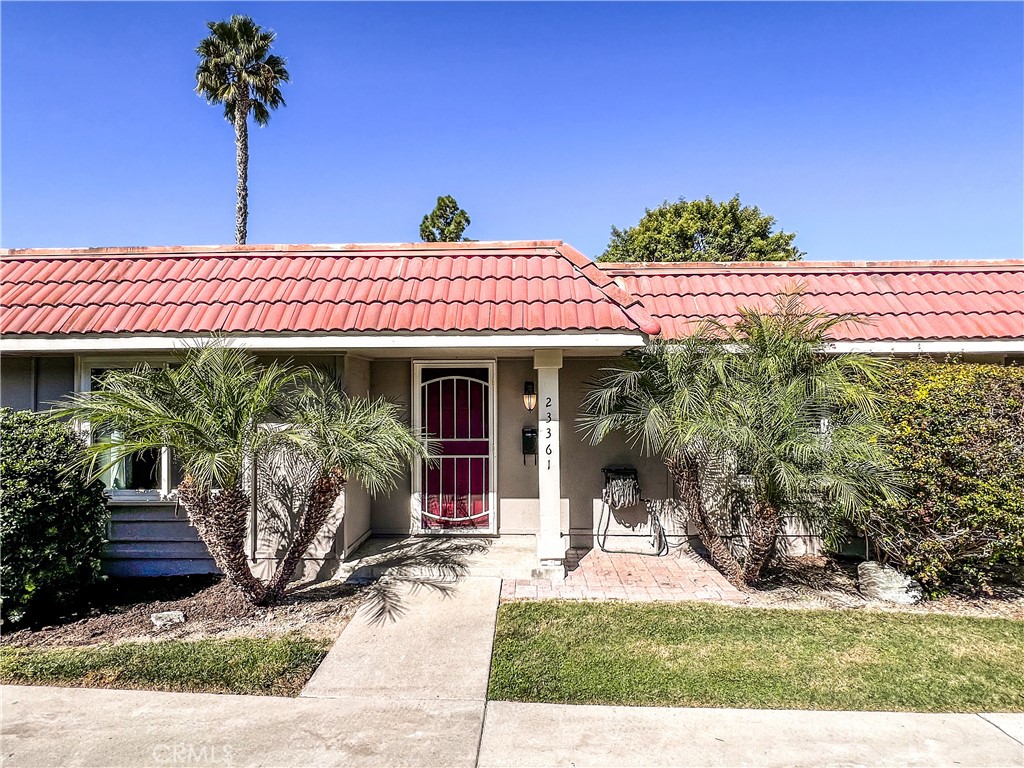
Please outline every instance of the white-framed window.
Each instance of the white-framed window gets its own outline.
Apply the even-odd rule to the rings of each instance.
[[[101,477],[112,503],[157,502],[172,500],[176,496],[177,487],[182,478],[182,472],[168,447],[138,452],[124,458],[104,471]],[[76,361],[77,392],[89,392],[97,387],[103,374],[110,369],[130,369],[143,362],[153,365],[169,365],[173,359],[169,357],[157,357],[135,358],[130,357],[88,358],[78,357]],[[88,423],[78,425],[90,440],[94,438]],[[116,434],[108,436],[117,439]]]

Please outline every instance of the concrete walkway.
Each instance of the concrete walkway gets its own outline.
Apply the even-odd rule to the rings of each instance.
[[[348,624],[297,700],[289,698],[7,686],[2,689],[2,726],[0,730],[0,761],[5,766],[153,766],[165,765],[278,766],[475,766],[480,742],[500,584],[499,577],[471,577],[449,586],[448,593],[400,582],[395,587],[400,613],[395,621],[374,621],[372,612],[363,608]]]
[[[440,699],[478,702],[482,705],[486,698],[490,662],[501,580],[495,577],[472,577],[461,580],[448,594],[424,587],[400,586],[399,605],[402,612],[395,620],[375,621],[369,612],[361,610],[346,627],[300,695],[307,697],[410,699],[428,701]]]

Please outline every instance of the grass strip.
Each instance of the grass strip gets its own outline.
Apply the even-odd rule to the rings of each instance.
[[[297,694],[325,656],[330,642],[295,635],[271,638],[245,638],[159,641],[140,643],[120,643],[107,646],[66,648],[0,647],[0,683],[110,688],[293,696]]]
[[[1024,711],[1024,621],[860,611],[758,609],[689,603],[638,603],[542,601],[502,603],[499,611],[489,690],[490,699],[577,704],[947,712]]]

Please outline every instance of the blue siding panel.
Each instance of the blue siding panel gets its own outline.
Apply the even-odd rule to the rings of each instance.
[[[219,573],[212,557],[183,512],[172,503],[167,504],[111,505],[111,519],[108,530],[109,541],[104,554],[104,573],[115,576],[159,576]]]

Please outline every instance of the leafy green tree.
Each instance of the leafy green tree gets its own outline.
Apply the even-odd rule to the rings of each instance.
[[[772,310],[742,309],[735,324],[708,322],[691,337],[677,344],[658,341],[628,355],[596,382],[584,400],[581,426],[596,443],[615,430],[623,430],[632,444],[649,454],[662,457],[676,486],[681,503],[715,565],[734,583],[756,584],[772,554],[786,518],[800,518],[810,530],[827,536],[838,534],[838,522],[852,516],[873,499],[898,493],[898,486],[877,441],[882,431],[874,386],[889,366],[885,361],[858,354],[826,354],[830,329],[852,318],[808,311],[797,294],[779,296]],[[724,482],[744,519],[749,535],[742,562],[719,534],[713,514],[707,509],[704,488]]]
[[[804,254],[792,244],[796,234],[773,230],[777,220],[764,214],[757,207],[741,205],[738,195],[726,202],[717,202],[708,197],[704,200],[665,202],[653,210],[647,209],[637,225],[623,230],[613,226],[609,245],[597,260],[606,262],[735,261],[768,261],[799,260]]]
[[[385,400],[348,397],[328,375],[318,370],[279,363],[262,364],[247,352],[217,341],[185,351],[178,366],[158,367],[143,364],[131,370],[111,370],[105,374],[98,389],[71,396],[69,404],[56,412],[56,418],[70,417],[88,425],[95,438],[84,454],[94,476],[133,453],[168,446],[182,466],[184,477],[178,488],[179,500],[221,571],[250,601],[268,604],[280,598],[298,563],[330,515],[331,509],[349,479],[358,480],[372,495],[390,488],[410,460],[424,451],[418,439],[400,419],[400,407]],[[248,566],[245,543],[252,501],[249,478],[265,462],[279,460],[283,451],[309,468],[303,511],[295,526],[295,533],[268,584],[255,577]]]
[[[279,86],[289,80],[285,59],[269,52],[276,37],[274,32],[263,29],[247,16],[235,15],[228,21],[207,22],[211,34],[202,40],[195,51],[201,59],[196,71],[196,91],[210,104],[223,104],[225,118],[233,124],[235,132],[237,177],[236,228],[236,244],[245,244],[247,236],[248,208],[248,118],[250,114],[260,127],[269,123],[270,111],[286,105]]]
[[[1024,368],[1010,366],[921,359],[902,362],[885,384],[886,402],[882,413],[888,428],[884,446],[908,480],[907,497],[885,504],[871,505],[858,520],[879,558],[914,576],[933,594],[955,587],[988,591],[997,580],[1021,574],[1024,557]]]
[[[438,196],[435,208],[428,214],[423,217],[420,227],[421,240],[425,242],[458,242],[468,240],[462,235],[471,222],[468,213],[460,207],[453,196]]]

